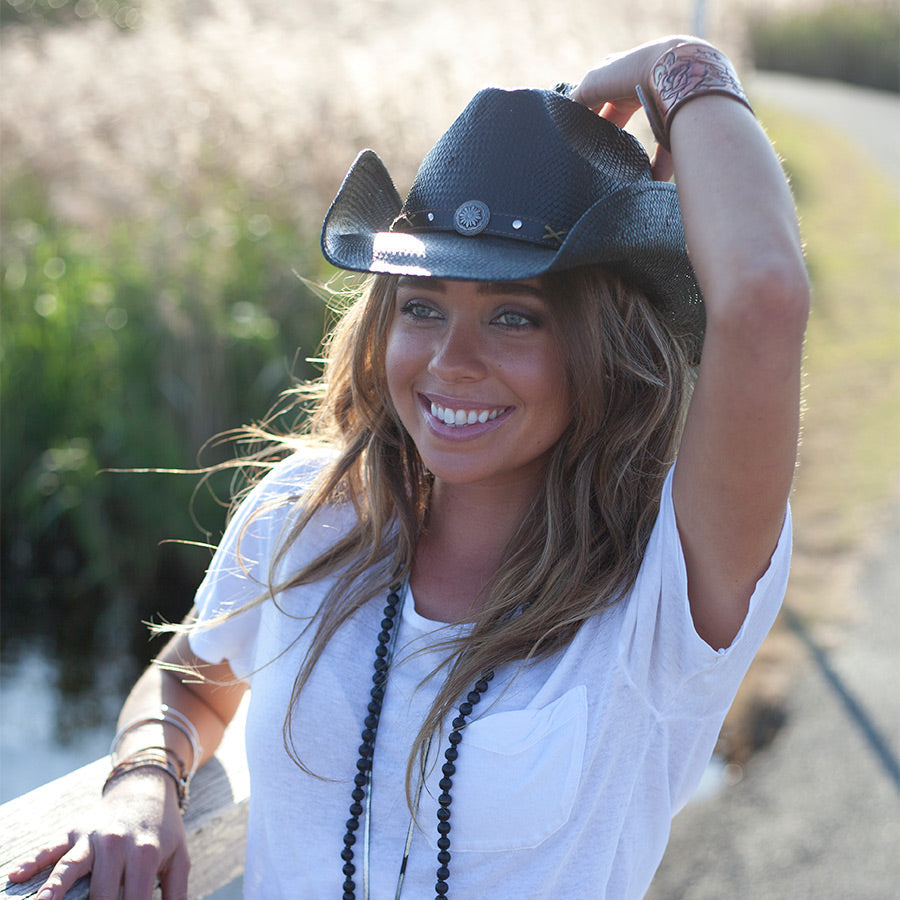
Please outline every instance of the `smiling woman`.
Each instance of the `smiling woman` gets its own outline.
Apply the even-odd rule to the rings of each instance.
[[[92,870],[96,893],[145,900],[158,876],[167,900],[186,894],[187,860],[181,818],[191,772],[210,755],[248,687],[247,746],[252,785],[245,896],[327,898],[445,896],[637,899],[644,894],[665,847],[670,821],[700,780],[733,695],[782,602],[790,553],[788,497],[796,450],[800,360],[808,294],[793,206],[780,168],[723,54],[701,41],[671,36],[608,59],[571,90],[481,90],[426,156],[404,202],[372,150],[358,156],[325,218],[321,245],[329,262],[370,276],[329,340],[322,381],[300,393],[317,404],[308,432],[271,440],[249,463],[268,472],[236,511],[197,595],[195,613],[138,683],[125,706],[98,818],[14,873],[25,879],[43,862],[55,864],[43,896],[55,898],[78,876]],[[623,127],[644,101],[662,144],[652,163]]]

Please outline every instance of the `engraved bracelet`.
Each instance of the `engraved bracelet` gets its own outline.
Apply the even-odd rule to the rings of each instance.
[[[654,64],[645,90],[641,85],[636,86],[636,92],[649,120],[655,138],[666,150],[670,149],[669,135],[673,116],[685,103],[697,97],[712,94],[729,96],[753,111],[733,66],[727,56],[713,46],[704,43],[684,42],[664,52]]]

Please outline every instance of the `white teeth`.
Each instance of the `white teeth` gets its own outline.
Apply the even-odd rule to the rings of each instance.
[[[471,410],[446,408],[432,401],[430,407],[431,415],[445,424],[454,427],[463,427],[478,423],[482,424],[497,417],[505,408],[501,408],[490,410]]]

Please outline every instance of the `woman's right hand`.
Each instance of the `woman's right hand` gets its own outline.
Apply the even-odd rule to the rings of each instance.
[[[149,900],[157,883],[162,887],[162,900],[186,900],[189,866],[185,831],[174,782],[165,772],[146,766],[121,775],[112,782],[86,822],[73,830],[55,846],[47,847],[21,862],[7,875],[12,882],[25,882],[49,865],[54,867],[35,900],[61,900],[79,878],[91,873],[90,900],[117,900],[123,887],[122,900]]]

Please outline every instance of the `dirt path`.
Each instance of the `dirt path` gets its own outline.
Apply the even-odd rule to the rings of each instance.
[[[887,176],[900,194],[900,95],[870,90],[829,80],[815,80],[777,73],[757,72],[747,78],[748,89],[752,96],[781,107],[800,116],[820,122],[830,130],[838,131],[854,139],[860,147]]]

